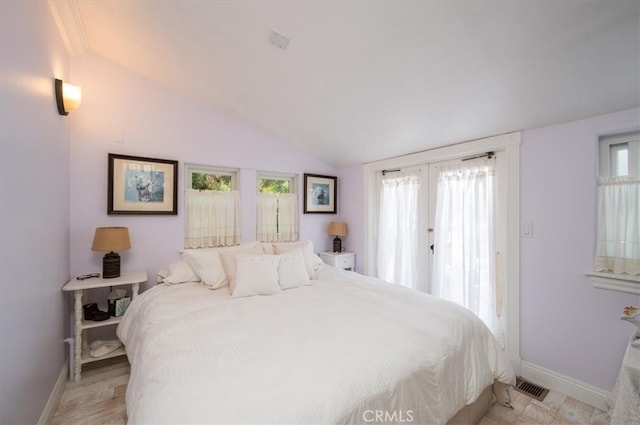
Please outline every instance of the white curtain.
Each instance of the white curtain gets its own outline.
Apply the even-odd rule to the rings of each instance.
[[[298,240],[298,199],[296,194],[273,194],[261,193],[257,195],[257,232],[258,240],[262,242],[291,241]]]
[[[188,189],[185,192],[185,248],[197,248],[238,245],[241,241],[240,224],[239,191],[225,192]]]
[[[595,264],[595,270],[601,272],[612,272],[618,274],[640,275],[640,177],[632,176],[601,178],[599,187],[598,226],[598,237]]]
[[[418,199],[420,180],[418,172],[412,173],[395,172],[383,175],[379,181],[379,189],[380,199],[377,250],[377,272],[380,279],[418,290]]]
[[[299,239],[298,230],[298,199],[297,194],[288,193],[290,194],[280,194],[279,197],[278,225],[279,239],[281,241],[295,241]]]
[[[495,182],[493,160],[482,164],[452,169],[445,169],[440,172],[438,181],[434,241],[434,260],[432,284],[432,294],[453,301],[469,309],[482,319],[500,342],[503,336],[497,311],[496,298],[497,294],[495,265],[496,257],[494,247],[494,188]]]
[[[259,242],[273,242],[278,241],[278,225],[277,221],[278,215],[278,194],[260,194],[257,195],[257,237]]]

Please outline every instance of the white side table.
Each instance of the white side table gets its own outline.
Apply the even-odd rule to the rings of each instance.
[[[355,253],[345,252],[338,253],[330,252],[323,252],[318,254],[321,259],[327,264],[331,265],[335,267],[347,270],[353,270],[355,267]]]
[[[117,325],[120,321],[122,317],[112,317],[103,321],[83,320],[83,296],[86,290],[106,287],[127,285],[131,285],[133,298],[137,297],[139,290],[139,284],[147,281],[147,271],[129,271],[121,273],[120,277],[108,279],[98,278],[93,278],[82,280],[72,279],[61,289],[64,291],[73,291],[75,300],[74,309],[75,353],[74,360],[74,381],[77,382],[81,380],[81,370],[82,364],[126,354],[123,347],[103,357],[96,358],[89,356],[88,343],[85,333],[87,329],[113,325]]]

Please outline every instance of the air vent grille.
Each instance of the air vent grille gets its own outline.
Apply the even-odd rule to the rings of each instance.
[[[516,385],[515,389],[520,392],[529,396],[539,401],[543,401],[546,396],[550,391],[547,389],[532,383],[518,376],[516,380]]]
[[[286,50],[290,41],[290,39],[286,36],[274,30],[272,30],[270,34],[269,41],[270,43],[279,48],[283,50]]]

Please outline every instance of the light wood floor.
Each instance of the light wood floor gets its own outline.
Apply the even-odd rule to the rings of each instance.
[[[126,424],[125,395],[129,377],[130,366],[125,356],[88,364],[83,367],[82,378],[79,383],[68,382],[55,414],[50,425],[107,425]]]
[[[125,394],[129,376],[129,365],[125,357],[90,364],[83,368],[82,380],[78,383],[68,382],[58,408],[51,425],[126,425]],[[478,425],[606,425],[610,422],[606,413],[565,395],[551,391],[542,403],[516,391],[510,390],[514,410],[495,404]]]
[[[599,425],[606,425],[610,422],[607,413],[570,397],[551,390],[542,403],[515,390],[510,390],[513,409],[494,404],[484,418],[479,421],[478,425]]]

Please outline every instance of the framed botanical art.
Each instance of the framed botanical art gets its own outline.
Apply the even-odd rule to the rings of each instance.
[[[178,161],[121,155],[109,153],[108,158],[108,215],[122,214],[177,215],[177,174]]]
[[[337,177],[309,174],[304,174],[304,213],[324,213],[337,214]]]

